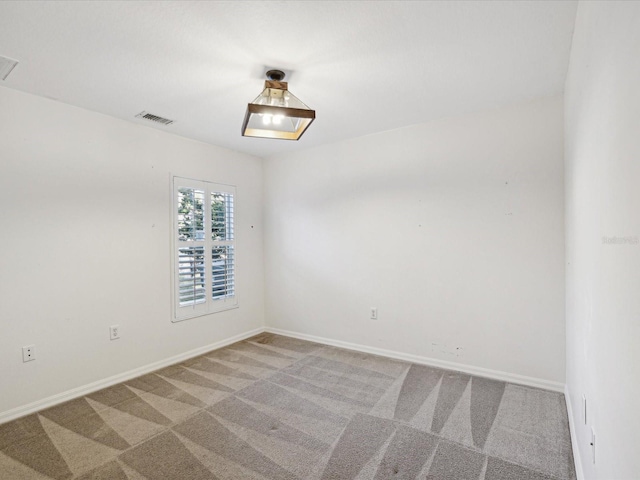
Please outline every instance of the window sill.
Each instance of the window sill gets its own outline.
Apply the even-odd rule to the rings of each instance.
[[[235,309],[239,308],[239,304],[233,304],[235,305],[230,305],[218,308],[216,310],[205,312],[198,312],[191,315],[188,315],[177,318],[173,318],[170,322],[175,323],[191,319],[205,316],[210,315],[214,315],[218,313]]]

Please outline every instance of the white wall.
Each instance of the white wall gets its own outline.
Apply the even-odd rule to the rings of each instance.
[[[640,136],[640,2],[580,2],[578,11],[569,72],[566,85],[566,152],[567,316],[567,381],[582,465],[586,479],[640,479],[640,413],[640,243]],[[592,462],[589,442],[591,425],[596,431],[596,464]],[[588,427],[581,419],[581,394],[587,395]],[[615,241],[631,243],[604,243],[603,236],[608,242]]]
[[[564,382],[565,364],[563,186],[563,99],[550,98],[497,110],[413,126],[268,159],[265,164],[265,272],[267,325],[280,329],[556,382]],[[369,320],[369,307],[379,308],[379,320]]]
[[[263,326],[262,165],[258,158],[188,140],[153,129],[0,87],[0,386],[0,417],[12,409],[237,335]],[[240,308],[178,323],[171,323],[171,174],[237,185],[237,224],[238,292]],[[38,360],[22,364],[21,346],[35,343]],[[120,324],[122,339],[110,342],[108,329],[111,324]]]

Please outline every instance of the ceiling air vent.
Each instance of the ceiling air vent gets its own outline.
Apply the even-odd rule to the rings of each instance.
[[[174,121],[169,119],[164,118],[144,111],[135,116],[137,117],[135,118],[141,118],[147,120],[164,125],[170,125],[174,123]]]
[[[18,61],[13,60],[5,57],[0,56],[0,80],[4,81],[18,64]]]

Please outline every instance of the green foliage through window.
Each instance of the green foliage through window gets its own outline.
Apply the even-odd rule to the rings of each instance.
[[[197,240],[204,240],[204,191],[190,188],[180,188],[178,192],[178,239],[182,241]]]

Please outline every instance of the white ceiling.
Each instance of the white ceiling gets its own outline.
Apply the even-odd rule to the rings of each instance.
[[[0,1],[0,55],[21,62],[2,85],[138,123],[153,124],[133,117],[143,110],[175,120],[175,125],[154,128],[262,157],[395,128],[443,117],[561,93],[566,75],[577,3],[572,1],[221,1],[211,2],[85,1]],[[240,129],[247,103],[260,93],[267,67],[278,67],[288,72],[289,89],[317,112],[317,118],[299,142],[241,137]]]

